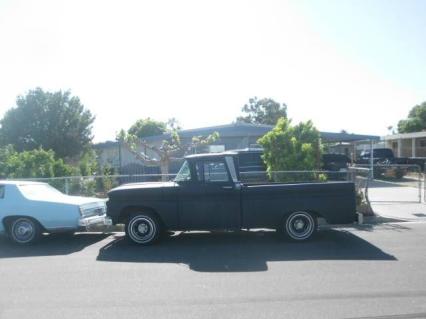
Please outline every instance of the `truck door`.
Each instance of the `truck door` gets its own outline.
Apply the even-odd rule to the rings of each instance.
[[[197,204],[198,210],[190,209],[185,211],[185,207],[180,206],[180,218],[181,224],[184,228],[189,229],[205,230],[212,229],[236,229],[240,228],[240,190],[236,185],[231,176],[224,158],[204,158],[195,162],[195,171],[196,177],[199,183],[196,196],[200,196],[200,198],[192,198]]]

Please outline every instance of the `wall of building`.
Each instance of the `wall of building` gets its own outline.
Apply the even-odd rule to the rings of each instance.
[[[387,148],[391,148],[397,157],[426,157],[426,137],[417,138],[387,139],[385,142]],[[413,139],[414,141],[414,151],[413,153]]]

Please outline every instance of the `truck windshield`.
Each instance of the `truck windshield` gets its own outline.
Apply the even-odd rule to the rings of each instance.
[[[186,160],[183,164],[174,180],[174,181],[179,182],[183,181],[187,181],[191,179],[190,167],[187,161]]]

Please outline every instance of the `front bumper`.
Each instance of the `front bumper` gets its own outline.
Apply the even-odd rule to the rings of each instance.
[[[79,227],[88,228],[96,226],[111,226],[112,224],[112,220],[108,217],[105,215],[101,215],[103,216],[98,216],[84,217],[80,218],[78,223]]]

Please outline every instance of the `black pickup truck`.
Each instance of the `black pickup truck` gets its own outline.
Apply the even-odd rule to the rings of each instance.
[[[395,157],[392,149],[386,148],[374,148],[373,151],[373,162],[374,168],[373,170],[375,178],[381,178],[385,176],[389,177],[393,177],[399,179],[403,178],[407,172],[407,168],[397,165],[405,165],[409,164],[408,158],[401,158]],[[362,151],[356,163],[357,164],[366,165],[370,165],[371,157],[371,151],[370,150]]]
[[[107,214],[115,224],[125,224],[126,237],[132,242],[144,245],[154,243],[164,231],[177,230],[187,231],[192,230],[235,230],[259,228],[271,228],[283,233],[292,240],[299,241],[310,239],[317,232],[317,219],[322,216],[329,224],[348,224],[356,221],[356,208],[354,184],[350,182],[300,183],[285,184],[281,183],[251,184],[239,182],[236,170],[237,152],[226,152],[218,154],[200,154],[187,156],[174,181],[145,183],[126,184],[113,189],[108,193]]]

